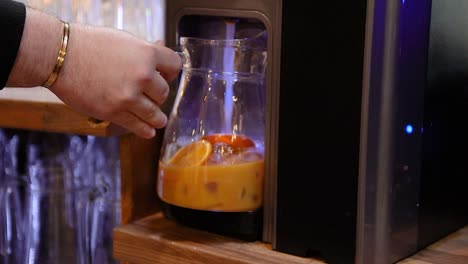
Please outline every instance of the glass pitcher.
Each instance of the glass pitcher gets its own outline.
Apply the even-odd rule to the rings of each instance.
[[[172,218],[191,226],[248,239],[258,233],[256,228],[259,220],[256,215],[261,210],[263,202],[265,118],[265,100],[266,36],[264,31],[239,31],[235,39],[205,39],[189,37],[180,37],[180,43],[183,65],[177,95],[165,130],[158,170],[158,195],[166,205],[166,215]],[[239,226],[239,231],[231,232]],[[243,228],[244,223],[250,223]]]

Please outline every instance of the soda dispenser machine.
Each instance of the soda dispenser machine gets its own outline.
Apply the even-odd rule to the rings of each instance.
[[[168,124],[160,138],[161,151],[158,163],[157,190],[167,217],[185,225],[247,240],[261,240],[272,244],[274,250],[296,255],[320,257],[328,263],[384,264],[397,262],[467,224],[466,159],[465,148],[466,92],[468,85],[468,2],[461,0],[400,0],[318,1],[309,7],[298,1],[264,0],[171,0],[166,3],[166,45],[177,48],[183,58],[183,69],[165,110],[169,115]]]

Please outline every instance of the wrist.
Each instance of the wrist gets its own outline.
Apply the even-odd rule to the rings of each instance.
[[[49,88],[52,92],[56,93],[60,93],[64,89],[69,89],[75,86],[75,84],[84,85],[86,80],[80,79],[80,77],[82,74],[82,69],[86,67],[84,66],[81,58],[82,54],[80,52],[84,49],[80,46],[82,45],[82,41],[78,41],[76,40],[86,38],[82,34],[83,29],[84,25],[73,23],[69,23],[70,30],[70,34],[68,40],[68,44],[66,58],[62,66],[60,73],[57,77],[55,84]]]
[[[49,77],[50,73],[53,72],[57,59],[57,52],[60,49],[63,35],[63,24],[58,18],[27,7],[25,25],[23,35],[17,57],[9,78],[7,82],[7,86],[20,87],[33,87],[43,85]]]

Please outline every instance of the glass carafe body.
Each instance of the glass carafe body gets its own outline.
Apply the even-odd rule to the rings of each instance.
[[[200,222],[216,222],[215,217],[234,215],[238,217],[244,213],[250,214],[261,209],[263,204],[265,125],[265,91],[266,41],[264,32],[258,32],[247,37],[224,40],[206,39],[182,37],[180,43],[184,60],[178,90],[165,132],[158,169],[158,195],[165,203],[176,207],[178,211],[182,211],[187,225],[208,229],[193,223]],[[187,216],[188,211],[215,216],[198,221]],[[171,211],[167,214],[177,217],[175,212]]]

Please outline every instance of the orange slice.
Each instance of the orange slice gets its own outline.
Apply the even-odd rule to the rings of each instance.
[[[246,136],[241,135],[223,134],[213,134],[209,135],[206,135],[201,139],[209,141],[213,145],[217,143],[223,143],[227,144],[233,148],[233,149],[238,150],[253,147],[255,146],[254,142]]]
[[[199,140],[201,141],[196,141],[180,148],[169,161],[169,164],[173,165],[182,166],[198,166],[202,164],[207,160],[210,155],[212,151],[212,146],[209,141],[203,140]]]

